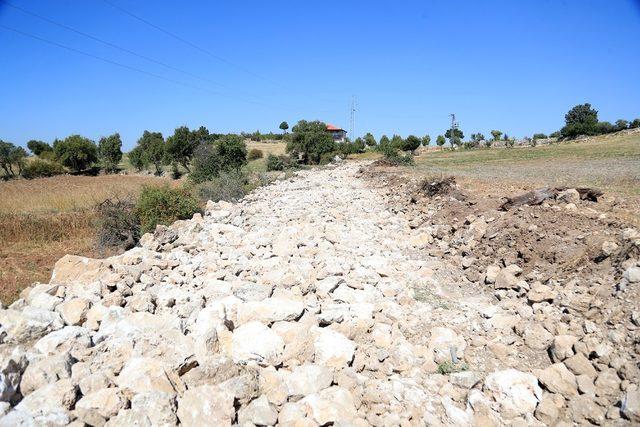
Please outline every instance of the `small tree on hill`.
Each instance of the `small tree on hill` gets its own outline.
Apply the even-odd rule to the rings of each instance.
[[[385,135],[382,135],[379,142],[379,148],[381,148],[385,146],[390,145],[391,143],[390,139]]]
[[[141,148],[142,152],[142,160],[145,165],[154,165],[156,175],[162,175],[162,165],[165,160],[165,142],[161,132],[151,132],[144,130],[142,137],[138,140],[138,144]]]
[[[190,131],[188,127],[183,126],[176,128],[173,135],[167,138],[165,146],[166,161],[180,164],[188,171],[190,171],[189,164],[196,148],[199,144],[196,133]]]
[[[289,128],[289,126],[287,122],[286,121],[282,121],[279,126],[279,130],[280,129],[282,130],[285,135],[286,133]]]
[[[27,155],[26,151],[22,148],[11,143],[0,140],[0,166],[7,177],[14,177],[19,174],[21,174],[25,164],[25,159]]]
[[[391,146],[394,148],[398,150],[402,150],[404,145],[404,140],[400,135],[394,134],[391,139]]]
[[[543,133],[534,133],[532,139],[534,140],[543,139],[547,139],[547,135]]]
[[[143,170],[147,165],[142,146],[138,145],[128,153],[128,158],[131,165],[139,172]]]
[[[423,135],[421,142],[424,147],[429,146],[431,139],[430,135],[425,135],[424,137]]]
[[[236,135],[227,135],[221,137],[213,143],[208,143],[202,144],[198,147],[194,156],[193,167],[193,172],[188,176],[193,182],[198,183],[211,180],[219,176],[221,172],[239,170],[243,165],[247,163],[247,151],[245,142],[243,137]]]
[[[598,112],[590,106],[592,105],[586,102],[585,104],[575,105],[565,116],[565,126],[561,129],[562,137],[573,138],[579,135],[594,135],[598,133]]]
[[[629,128],[629,123],[628,121],[623,119],[620,119],[615,122],[616,131],[618,131],[625,130]]]
[[[301,155],[303,164],[319,164],[321,158],[323,154],[332,152],[336,149],[332,136],[327,132],[325,123],[318,121],[312,121],[300,120],[292,129],[292,133],[291,138],[287,145],[286,149],[288,153],[296,153]]]
[[[640,128],[640,118],[636,118],[630,123],[629,128],[631,129]]]
[[[438,135],[436,139],[436,143],[439,147],[443,147],[446,142],[446,140],[444,136],[442,135]]]
[[[122,142],[119,133],[116,133],[107,137],[103,137],[99,140],[98,147],[98,156],[103,167],[108,172],[115,172],[121,159],[123,154],[121,150]]]
[[[28,148],[34,155],[39,156],[44,152],[52,152],[53,148],[48,144],[42,141],[36,140],[31,140],[27,142],[27,146]]]
[[[98,151],[95,143],[89,139],[78,135],[72,135],[62,140],[56,140],[53,147],[56,158],[65,166],[74,171],[79,172],[87,169],[93,165],[98,159],[97,155]]]
[[[449,140],[452,147],[455,146],[460,146],[461,144],[462,139],[464,138],[464,134],[462,130],[455,128],[452,136],[451,129],[447,129],[445,133],[445,137]]]
[[[369,132],[365,134],[364,139],[365,144],[370,147],[375,147],[377,144],[375,137],[370,133]]]
[[[501,137],[502,133],[501,131],[497,130],[493,130],[492,129],[491,134],[493,138],[493,141],[499,141]]]
[[[412,135],[409,135],[403,142],[402,146],[402,150],[404,151],[408,151],[413,153],[416,149],[420,147],[421,143],[421,139],[416,136]]]

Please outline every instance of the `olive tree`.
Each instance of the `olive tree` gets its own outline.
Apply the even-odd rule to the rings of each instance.
[[[121,161],[123,153],[121,152],[122,142],[119,133],[116,133],[107,137],[103,137],[99,140],[98,147],[98,157],[105,171],[110,172],[114,172],[117,170],[119,162]]]
[[[326,124],[320,121],[310,121],[302,120],[292,127],[291,140],[287,143],[286,152],[300,154],[303,164],[319,164],[323,154],[332,152],[336,148],[335,143],[331,135],[326,129]]]

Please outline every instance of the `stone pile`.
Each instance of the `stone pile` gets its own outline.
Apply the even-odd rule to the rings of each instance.
[[[31,425],[119,426],[184,425],[286,426],[527,425],[582,423],[640,423],[639,367],[621,354],[629,336],[586,321],[563,320],[562,289],[528,280],[515,265],[488,267],[480,286],[471,293],[459,268],[426,252],[451,236],[436,227],[417,231],[408,218],[389,207],[389,197],[356,177],[360,164],[346,163],[334,168],[298,172],[294,178],[258,189],[237,204],[209,202],[205,213],[144,235],[140,247],[103,261],[67,255],[57,263],[49,284],[36,284],[23,292],[19,300],[0,310],[0,426]],[[469,239],[482,239],[485,226],[474,221],[469,228]],[[624,280],[631,286],[638,280],[631,264]],[[486,289],[492,286],[500,292],[500,301]]]

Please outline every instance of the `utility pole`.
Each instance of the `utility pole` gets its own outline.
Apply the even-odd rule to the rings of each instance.
[[[349,130],[352,142],[354,139],[355,141],[355,123],[356,101],[356,97],[352,96],[350,112],[350,130]]]
[[[453,142],[455,137],[455,131],[458,127],[458,123],[455,120],[455,114],[453,113],[451,114],[450,115],[451,119],[451,123],[450,136],[449,141],[452,148],[454,146]]]

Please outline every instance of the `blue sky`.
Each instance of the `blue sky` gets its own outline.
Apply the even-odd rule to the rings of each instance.
[[[206,126],[214,132],[276,131],[281,120],[319,119],[348,128],[350,97],[357,96],[356,133],[432,135],[432,139],[448,127],[450,113],[455,112],[465,135],[497,128],[515,136],[558,130],[569,107],[588,101],[600,112],[601,121],[640,118],[640,1],[634,0],[407,1],[269,1],[108,1],[184,39],[191,46],[145,24],[101,0],[10,0],[11,4],[157,61],[152,62],[105,45],[22,12],[0,1],[0,139],[24,145],[29,138],[51,141],[77,132],[93,139],[119,131],[128,150],[145,129],[171,134],[175,126]],[[10,28],[111,61],[106,62],[1,28]]]

